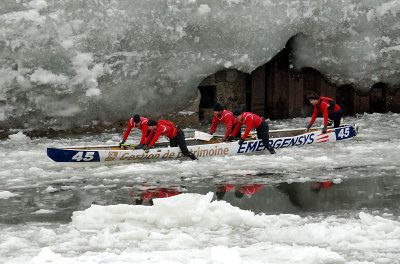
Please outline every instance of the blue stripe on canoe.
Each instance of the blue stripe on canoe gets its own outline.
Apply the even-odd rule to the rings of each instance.
[[[68,150],[64,149],[52,148],[47,148],[47,153],[48,157],[57,162],[99,162],[100,160],[99,154],[98,151]]]

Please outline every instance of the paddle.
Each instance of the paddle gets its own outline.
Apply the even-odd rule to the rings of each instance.
[[[213,138],[221,138],[224,136],[214,135],[213,135],[199,131],[195,131],[195,133],[194,138],[200,140],[210,141]]]
[[[199,131],[195,131],[195,133],[194,138],[196,139],[208,141],[212,139],[214,136],[210,134]]]
[[[130,147],[133,148],[134,148],[138,145],[126,144],[121,144],[120,146],[126,149],[126,148]]]
[[[213,135],[199,131],[195,131],[194,139],[209,141],[213,138],[221,139],[225,136],[217,135]],[[251,133],[247,136],[247,139],[254,139],[255,137],[255,135]]]

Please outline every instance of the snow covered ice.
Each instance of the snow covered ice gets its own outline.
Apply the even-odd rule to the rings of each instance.
[[[307,217],[305,218],[294,215],[256,215],[251,212],[240,210],[222,201],[211,202],[212,192],[204,196],[193,194],[183,194],[168,198],[154,200],[154,206],[111,205],[107,206],[92,205],[89,209],[74,213],[71,223],[58,226],[33,224],[2,227],[2,255],[3,263],[242,263],[246,262],[257,263],[395,263],[399,258],[400,234],[400,222],[361,212],[358,218],[348,219],[333,216],[324,218]],[[365,262],[357,262],[358,258]]]
[[[171,109],[195,98],[198,84],[209,75],[223,69],[235,69],[249,73],[275,56],[285,45],[290,38],[294,37],[294,68],[313,67],[335,84],[350,84],[367,91],[373,84],[380,82],[393,86],[400,83],[399,71],[400,59],[399,18],[400,2],[396,0],[363,1],[353,0],[332,1],[328,0],[289,1],[279,0],[131,0],[85,1],[63,0],[3,0],[0,5],[0,126],[4,128],[61,128],[91,124],[92,121],[106,123],[125,118],[146,106],[146,110],[152,113],[160,113],[162,109]]]
[[[397,263],[400,258],[400,209],[397,201],[400,191],[399,138],[400,114],[366,114],[355,117],[346,117],[345,123],[359,123],[360,133],[353,139],[341,142],[280,149],[276,155],[264,154],[204,159],[197,161],[166,161],[138,164],[77,168],[63,167],[46,157],[46,146],[95,145],[101,143],[114,143],[122,136],[111,132],[58,138],[26,139],[20,132],[0,142],[0,261],[7,264],[38,263],[267,263]],[[156,186],[176,186],[181,194],[167,198],[153,199],[154,205],[135,205],[130,195],[132,190],[151,188]],[[238,199],[228,192],[222,200],[217,200],[214,193],[216,185],[225,183],[242,184],[264,184],[263,189],[251,196]],[[271,129],[303,126],[309,118],[271,121]],[[310,193],[310,182],[331,180],[336,186],[316,194]],[[285,193],[280,186],[290,187],[298,193]],[[133,133],[129,140],[133,142],[140,138],[140,133]],[[299,205],[293,206],[293,195],[297,195]],[[186,130],[189,135],[194,131]]]

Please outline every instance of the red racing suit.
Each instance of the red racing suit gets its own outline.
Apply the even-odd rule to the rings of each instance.
[[[164,198],[174,196],[179,194],[180,192],[178,190],[170,188],[161,188],[157,190],[158,198]]]
[[[156,189],[149,189],[142,193],[141,197],[143,201],[149,200],[155,198],[164,198],[173,196],[179,194],[179,191],[175,189],[169,188],[158,188]]]
[[[229,192],[236,186],[233,184],[227,184],[225,185],[217,185],[217,191],[222,192]]]
[[[262,189],[264,185],[262,184],[253,184],[255,185],[241,186],[238,190],[238,192],[245,194],[250,196]]]
[[[329,182],[331,181],[327,182],[323,182],[321,183],[323,188],[326,189],[330,188],[331,186],[332,188],[333,182]]]
[[[259,127],[262,121],[262,118],[255,114],[248,112],[244,112],[243,114],[242,112],[242,117],[241,121],[239,121],[234,130],[232,133],[232,135],[236,135],[236,134],[240,129],[243,124],[246,124],[246,129],[242,137],[245,140],[253,127],[255,129]]]
[[[314,106],[314,111],[309,125],[313,125],[317,117],[319,112],[322,112],[324,119],[324,126],[328,126],[328,117],[329,113],[334,113],[340,110],[340,108],[335,102],[333,99],[326,97],[320,97],[317,104],[315,105]]]
[[[157,123],[157,128],[156,132],[152,131],[151,132],[150,134],[146,139],[145,143],[150,145],[148,146],[154,146],[154,145],[157,141],[161,135],[163,135],[169,138],[170,140],[174,138],[177,134],[177,129],[173,123],[169,121],[165,120],[159,120]]]
[[[156,195],[156,190],[154,189],[150,189],[146,190],[146,191],[142,193],[141,198],[144,201],[151,200],[149,199],[157,198],[155,197]]]
[[[210,134],[214,134],[216,130],[218,123],[220,122],[225,124],[226,130],[225,137],[227,137],[232,134],[232,127],[237,124],[237,120],[234,118],[233,113],[227,110],[224,110],[222,113],[221,117],[218,117],[218,116],[214,114],[212,124],[210,130]]]
[[[140,144],[144,143],[147,135],[148,130],[147,123],[150,120],[146,119],[148,118],[140,117],[141,123],[138,128],[134,122],[134,118],[131,118],[128,123],[128,126],[123,137],[123,139],[125,142],[130,133],[132,128],[134,127],[141,130],[142,132],[142,137],[140,143]]]

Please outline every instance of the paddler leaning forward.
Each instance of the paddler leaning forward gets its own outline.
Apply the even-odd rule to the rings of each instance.
[[[148,135],[148,129],[147,125],[148,119],[144,117],[140,117],[137,113],[134,117],[129,120],[128,125],[122,140],[119,145],[120,147],[124,144],[128,137],[130,133],[132,128],[134,127],[142,131],[142,136],[140,142],[135,148],[136,149],[142,148],[144,146],[145,140]]]
[[[242,145],[246,139],[252,128],[256,129],[258,139],[262,139],[262,141],[266,149],[268,149],[271,154],[275,154],[276,153],[273,147],[269,143],[269,128],[267,123],[266,123],[264,118],[262,118],[255,114],[248,112],[242,113],[240,109],[233,110],[233,115],[239,123],[231,134],[234,135],[240,130],[242,125],[244,124],[246,125],[246,129],[242,137],[238,140],[239,145]]]
[[[165,120],[160,120],[157,122],[153,120],[149,120],[147,124],[148,129],[151,131],[149,136],[146,139],[146,145],[142,148],[145,150],[152,148],[162,134],[170,139],[170,146],[173,147],[179,146],[183,154],[193,160],[197,160],[196,156],[188,150],[186,142],[184,133],[181,129],[176,127],[172,122]]]
[[[215,133],[218,123],[224,123],[226,128],[226,132],[223,138],[222,137],[222,141],[231,141],[233,138],[230,137],[230,136],[232,132],[235,128],[238,123],[236,119],[234,118],[233,113],[229,111],[224,109],[218,102],[214,107],[214,114],[211,127],[209,132],[211,135]],[[234,134],[234,138],[236,138],[240,138],[241,136],[241,132],[242,131],[238,130],[237,134]]]

